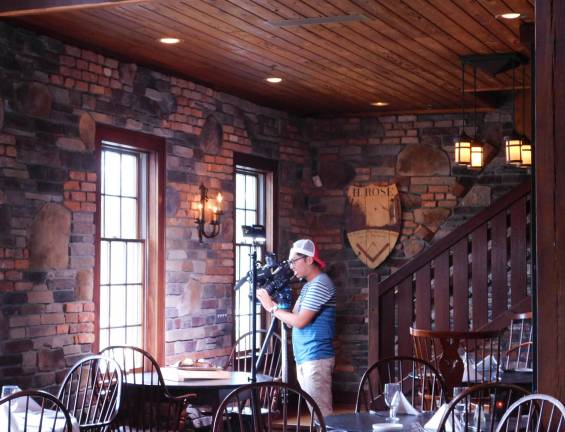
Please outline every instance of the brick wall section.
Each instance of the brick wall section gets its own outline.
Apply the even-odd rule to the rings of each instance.
[[[507,169],[497,156],[481,175],[452,167],[446,175],[398,175],[397,164],[399,153],[412,146],[425,143],[452,156],[451,140],[461,126],[456,116],[387,116],[376,118],[299,119],[281,111],[265,108],[182,79],[123,62],[1,23],[0,28],[0,93],[5,110],[4,123],[0,128],[0,383],[15,382],[25,387],[48,387],[60,382],[69,365],[92,350],[94,317],[93,282],[97,168],[91,141],[81,136],[80,120],[90,115],[96,122],[164,137],[166,144],[166,272],[165,349],[168,362],[183,357],[224,357],[231,345],[233,268],[233,164],[234,152],[249,153],[279,161],[278,236],[280,255],[285,255],[293,239],[312,235],[319,243],[338,287],[338,366],[335,384],[338,395],[354,390],[367,359],[367,269],[348,247],[344,232],[345,188],[313,188],[310,154],[314,149],[322,160],[341,160],[354,166],[357,181],[397,181],[403,196],[403,231],[396,249],[378,272],[385,276],[406,261],[407,257],[471,215],[479,207],[465,204],[456,185],[482,183],[492,196],[524,177],[521,171]],[[51,204],[63,215],[70,213],[67,255],[48,268],[33,268],[33,227],[42,211]],[[194,222],[199,183],[204,183],[213,197],[221,190],[225,200],[221,235],[199,244]],[[207,154],[199,139],[208,117],[213,114],[223,128],[222,145],[217,152]],[[451,217],[430,234],[416,221],[416,210],[445,208]],[[487,136],[501,136],[508,127],[508,113],[490,113],[480,121]]]
[[[23,387],[53,387],[61,381],[68,367],[80,357],[91,352],[94,334],[93,280],[97,169],[92,141],[81,135],[81,119],[90,116],[97,122],[164,137],[166,144],[166,320],[165,349],[168,362],[189,355],[193,357],[225,357],[231,346],[232,295],[234,274],[233,228],[233,152],[249,153],[278,160],[282,187],[278,198],[281,217],[279,236],[282,245],[305,231],[304,221],[307,210],[303,196],[301,210],[294,211],[295,193],[302,181],[302,167],[307,155],[302,121],[283,112],[266,108],[188,81],[110,58],[2,23],[0,27],[0,73],[1,101],[6,111],[0,130],[0,383],[16,382]],[[56,205],[56,212],[70,214],[65,257],[43,268],[31,267],[34,226],[49,203]],[[225,199],[222,232],[217,238],[199,243],[194,222],[199,183],[205,183],[212,197],[221,191]],[[217,153],[207,155],[198,139],[206,120],[212,113],[223,126],[222,145]]]
[[[458,134],[463,122],[459,115],[413,115],[383,116],[374,118],[354,117],[309,120],[308,128],[310,141],[321,161],[340,161],[351,165],[355,170],[354,182],[369,182],[396,183],[400,191],[402,204],[402,223],[400,236],[392,253],[376,270],[383,278],[389,275],[422,250],[526,179],[529,173],[524,169],[506,166],[503,153],[497,146],[512,127],[509,110],[480,115],[479,130],[488,142],[489,164],[483,171],[474,171],[456,166],[453,160],[453,137]],[[368,337],[367,332],[368,276],[370,271],[355,255],[347,240],[345,219],[346,205],[346,188],[314,188],[310,182],[306,191],[309,198],[309,225],[307,229],[319,243],[324,257],[331,263],[331,273],[338,289],[337,351],[335,388],[338,396],[354,393],[367,364]],[[438,170],[444,174],[422,174],[421,170],[434,161],[425,159],[431,156],[435,158],[439,155],[445,158]],[[420,220],[430,210],[438,213],[432,222]],[[473,133],[472,119],[468,118],[464,126],[469,134]],[[474,199],[476,188],[480,188],[481,199]],[[428,147],[414,147],[421,145],[429,146],[433,153],[420,151]],[[419,149],[412,155],[406,153],[411,147]],[[398,163],[406,154],[403,164]]]

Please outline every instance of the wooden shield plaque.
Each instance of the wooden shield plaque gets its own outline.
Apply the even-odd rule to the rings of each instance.
[[[360,260],[371,269],[375,269],[391,252],[399,237],[401,218],[401,206],[399,194],[396,184],[384,184],[372,183],[370,184],[355,184],[349,187],[347,192],[349,207],[346,215],[347,235],[350,243],[354,251]]]

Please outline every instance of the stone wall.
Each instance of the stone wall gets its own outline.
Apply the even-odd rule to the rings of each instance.
[[[463,122],[460,115],[447,114],[368,117],[351,117],[309,120],[308,133],[313,153],[319,156],[319,165],[311,168],[321,176],[322,188],[314,188],[311,182],[307,191],[309,199],[309,231],[321,246],[322,254],[331,264],[330,271],[337,286],[338,296],[337,344],[338,348],[335,384],[338,396],[354,393],[367,364],[368,338],[367,332],[368,276],[370,271],[356,256],[347,240],[345,217],[347,203],[346,188],[339,180],[347,181],[348,177],[342,173],[351,173],[352,182],[397,183],[402,201],[402,224],[399,238],[392,253],[376,270],[382,279],[389,275],[421,251],[528,178],[528,170],[506,165],[501,147],[502,137],[512,129],[510,105],[499,111],[480,115],[478,133],[485,138],[488,164],[484,170],[476,171],[454,165],[453,138],[458,135]],[[471,136],[474,132],[472,118],[465,118],[465,129]]]
[[[11,26],[0,24],[0,78],[2,117],[0,127],[0,383],[15,382],[24,387],[48,387],[60,382],[67,367],[92,350],[94,326],[93,280],[97,166],[94,153],[94,130],[97,122],[163,137],[166,143],[166,347],[167,362],[188,354],[197,357],[224,357],[232,344],[232,294],[234,274],[233,228],[233,152],[249,153],[278,160],[280,169],[279,236],[282,242],[304,232],[305,205],[301,211],[294,208],[303,162],[307,155],[301,120],[282,112],[261,107],[235,97],[214,91],[191,82],[110,58]],[[198,187],[202,181],[214,197],[219,190],[225,195],[225,212],[220,237],[199,244],[194,222]]]
[[[14,381],[25,387],[49,387],[60,381],[67,367],[79,357],[91,352],[94,339],[93,281],[97,167],[94,155],[93,129],[96,122],[164,137],[166,143],[166,353],[168,362],[188,354],[194,357],[224,357],[231,345],[231,301],[233,278],[233,152],[247,153],[279,160],[278,243],[280,256],[286,254],[293,239],[312,235],[319,243],[338,288],[338,364],[335,381],[336,397],[354,391],[367,361],[367,268],[358,260],[347,243],[345,232],[345,187],[351,181],[397,182],[402,195],[402,234],[392,254],[378,270],[383,277],[524,178],[524,170],[506,167],[493,146],[488,167],[480,173],[453,167],[451,141],[461,125],[456,115],[394,116],[356,118],[300,119],[181,79],[75,47],[4,24],[0,24],[0,282],[0,384]],[[208,186],[212,195],[223,192],[226,212],[220,237],[199,244],[196,233],[194,203],[201,182]],[[510,127],[507,109],[481,116],[481,132],[494,145]],[[327,173],[320,188],[313,187],[312,174]]]

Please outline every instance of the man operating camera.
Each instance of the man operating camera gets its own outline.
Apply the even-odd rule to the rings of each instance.
[[[282,310],[265,289],[258,289],[257,296],[264,308],[287,325],[292,326],[292,339],[294,355],[297,366],[297,378],[301,388],[311,395],[318,404],[324,417],[332,413],[332,374],[335,362],[335,355],[333,347],[333,340],[335,329],[335,313],[336,307],[335,288],[329,276],[322,271],[326,266],[324,261],[320,259],[318,250],[312,240],[302,239],[294,243],[289,255],[289,262],[296,277],[307,280],[292,311]]]

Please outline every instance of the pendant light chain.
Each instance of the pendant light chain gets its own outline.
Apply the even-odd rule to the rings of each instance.
[[[477,105],[476,101],[477,97],[477,69],[476,65],[473,65],[473,74],[474,102],[473,100],[474,108],[474,118],[473,120],[475,129],[474,134],[475,142],[477,139],[477,132],[478,128],[477,117]]]

